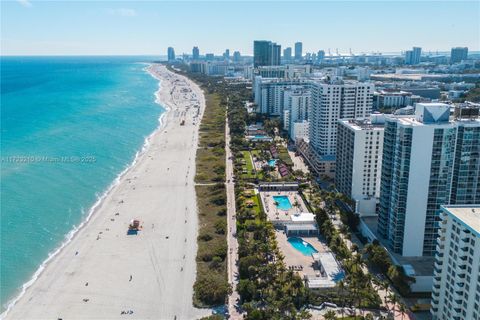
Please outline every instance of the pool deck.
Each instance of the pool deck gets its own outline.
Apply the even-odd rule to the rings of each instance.
[[[290,216],[296,213],[303,212],[308,212],[308,210],[300,195],[296,192],[292,191],[288,191],[278,192],[260,192],[261,197],[267,216],[270,221],[290,221]],[[292,208],[288,210],[284,210],[278,209],[272,196],[287,196],[289,200],[292,205]],[[293,206],[295,202],[299,203],[300,207]]]
[[[290,266],[301,266],[304,268],[301,270],[296,270],[302,278],[306,275],[309,276],[313,276],[317,273],[313,266],[314,261],[311,255],[307,256],[304,255],[296,249],[288,242],[288,238],[283,231],[276,231],[275,233],[277,242],[279,247],[285,258],[284,259],[287,268]],[[326,245],[320,241],[320,239],[316,237],[298,237],[312,245],[318,252],[327,252],[329,251]]]
[[[277,168],[278,159],[273,159],[275,160],[276,160],[276,164],[274,166],[271,166],[269,162],[272,158],[270,152],[268,152],[270,155],[269,160],[264,160],[262,161],[255,157],[255,156],[252,152],[252,157],[253,165],[255,169],[258,172],[260,172],[264,166],[268,165],[272,169],[271,174],[274,177],[278,179],[282,178],[281,177],[279,172],[278,171],[278,166]]]

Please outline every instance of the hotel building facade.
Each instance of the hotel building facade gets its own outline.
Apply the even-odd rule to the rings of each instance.
[[[471,206],[443,206],[441,210],[441,226],[438,240],[432,294],[431,313],[434,320],[462,320],[467,319],[480,320],[480,204]]]
[[[450,105],[438,103],[417,103],[415,116],[388,116],[385,122],[379,209],[378,234],[387,240],[388,247],[396,253],[406,256],[434,256],[436,249],[436,243],[440,222],[439,210],[441,205],[454,204],[471,204],[480,203],[480,119],[476,118],[464,118],[450,119]]]
[[[373,114],[367,119],[345,120],[339,120],[337,138],[337,149],[336,160],[335,183],[338,191],[348,196],[356,202],[356,212],[362,216],[369,215],[376,215],[376,206],[380,193],[380,182],[384,133],[385,115],[381,114]]]
[[[358,118],[367,118],[372,111],[374,86],[372,83],[334,79],[326,82],[322,81],[316,81],[312,83],[312,100],[309,118],[310,131],[309,136],[311,145],[319,155],[336,155],[337,132],[338,120],[342,119],[351,120]]]

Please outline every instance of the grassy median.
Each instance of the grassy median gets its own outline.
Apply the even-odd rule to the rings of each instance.
[[[195,181],[198,183],[211,183],[225,181],[225,107],[222,105],[218,94],[205,94],[206,106],[200,127],[199,140],[199,144],[196,159],[196,174]]]
[[[199,221],[198,248],[196,260],[197,264],[197,277],[194,286],[194,304],[198,307],[207,307],[224,304],[230,289],[227,277],[227,260],[228,248],[226,238],[227,233],[225,177],[225,108],[222,104],[218,94],[206,94],[206,107],[200,127],[199,144],[196,157],[196,192]]]

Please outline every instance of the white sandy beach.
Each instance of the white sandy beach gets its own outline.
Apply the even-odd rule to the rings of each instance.
[[[167,71],[164,66],[154,65],[149,69],[161,80],[161,89],[157,96],[163,105],[171,109],[163,119],[163,125],[151,136],[148,149],[137,159],[137,163],[122,176],[118,185],[113,188],[93,214],[88,222],[46,267],[37,279],[6,315],[6,319],[193,319],[210,314],[209,310],[195,309],[192,305],[193,284],[196,276],[196,257],[197,216],[194,180],[199,118],[195,118],[200,110],[200,118],[203,113],[205,103],[203,94],[198,86],[186,78]],[[127,235],[128,225],[133,218],[141,220],[142,230],[136,235]],[[185,119],[185,125],[180,125],[181,119]]]

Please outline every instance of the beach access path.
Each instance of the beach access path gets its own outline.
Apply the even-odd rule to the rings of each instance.
[[[157,97],[163,105],[170,108],[163,120],[163,125],[150,137],[148,149],[137,159],[137,163],[128,170],[95,211],[88,222],[46,267],[39,277],[26,291],[7,314],[5,319],[195,319],[211,314],[210,310],[195,309],[192,304],[193,286],[196,276],[197,230],[198,226],[196,197],[194,185],[195,161],[198,139],[198,129],[205,105],[205,98],[200,88],[187,78],[168,71],[164,66],[153,64],[148,70],[162,82]],[[137,235],[126,235],[132,219],[139,219],[141,228]]]
[[[232,292],[228,298],[228,306],[229,314],[231,319],[242,319],[243,317],[242,313],[239,307],[240,301],[240,297],[236,289],[239,280],[238,265],[238,242],[236,236],[236,208],[233,162],[232,153],[230,147],[230,129],[228,123],[228,116],[226,122],[225,138],[226,152],[226,174],[227,210],[228,228],[229,228],[227,240],[229,249],[228,262],[228,280],[232,287]]]

